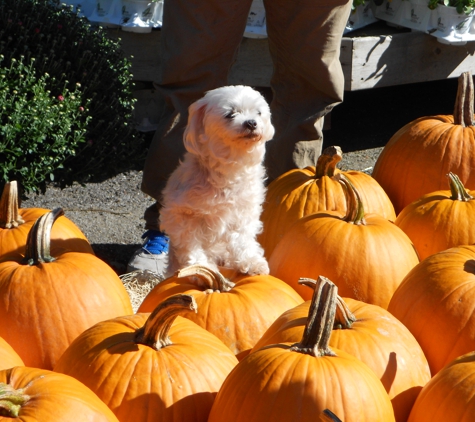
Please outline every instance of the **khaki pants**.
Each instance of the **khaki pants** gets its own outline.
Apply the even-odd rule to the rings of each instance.
[[[314,165],[321,152],[323,139],[322,132],[324,116],[336,105],[343,100],[344,78],[339,59],[341,40],[351,8],[351,0],[264,0],[269,47],[275,70],[270,82],[273,94],[271,105],[272,121],[276,129],[276,136],[267,145],[265,164],[270,181],[292,168],[302,168],[308,165]],[[152,141],[145,164],[141,190],[157,200],[157,204],[149,208],[145,214],[146,228],[158,229],[158,217],[161,192],[170,173],[174,170],[185,151],[182,138],[187,119],[187,106],[204,95],[205,91],[228,84],[228,73],[235,60],[245,27],[252,0],[165,0],[160,48],[161,66],[155,85],[163,96],[165,104],[158,128]]]

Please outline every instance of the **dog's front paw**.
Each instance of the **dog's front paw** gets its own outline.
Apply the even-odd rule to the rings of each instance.
[[[269,267],[267,261],[263,258],[253,262],[246,268],[242,272],[246,273],[250,275],[265,275],[269,274]]]

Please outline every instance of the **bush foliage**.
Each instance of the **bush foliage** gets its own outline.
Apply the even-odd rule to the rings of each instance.
[[[39,80],[33,85],[41,92],[41,97],[24,96],[21,108],[26,120],[53,121],[54,129],[44,124],[45,132],[40,136],[36,126],[34,137],[26,129],[27,125],[16,128],[16,138],[23,138],[19,147],[29,156],[18,162],[18,154],[10,154],[5,148],[0,156],[3,182],[14,179],[19,180],[27,191],[45,189],[43,180],[54,179],[64,185],[77,181],[82,182],[110,176],[142,160],[145,153],[144,142],[140,133],[136,131],[133,117],[134,101],[132,85],[131,62],[124,57],[118,41],[108,38],[106,31],[100,27],[94,27],[69,6],[48,0],[0,0],[0,53],[3,57],[2,66],[5,78],[20,77],[14,72],[7,72],[14,62],[28,65],[30,82],[33,76]],[[0,125],[8,120],[12,99],[5,95],[0,97]],[[63,102],[57,103],[60,97],[67,99],[73,113],[67,117],[60,113],[48,114],[56,106],[67,105]],[[47,93],[51,102],[48,109],[40,103],[46,100]],[[78,110],[72,110],[76,106],[85,108],[82,116],[77,114]],[[25,180],[25,165],[32,174]],[[13,88],[18,81],[9,80],[8,86]],[[67,135],[64,130],[69,123],[71,132]],[[0,141],[5,142],[4,128]]]

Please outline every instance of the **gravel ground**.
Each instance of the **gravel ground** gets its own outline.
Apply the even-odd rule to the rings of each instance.
[[[344,157],[338,168],[344,170],[364,170],[371,174],[372,168],[383,147],[394,133],[405,124],[418,117],[436,114],[452,114],[456,91],[456,78],[447,80],[345,93],[345,101],[333,110],[331,117],[331,128],[325,131],[325,146],[338,145],[343,149]],[[99,183],[89,183],[83,186],[77,185],[62,189],[50,185],[44,195],[31,195],[22,203],[22,207],[42,207],[46,208],[63,207],[66,215],[80,227],[89,240],[98,257],[106,261],[120,274],[126,273],[126,265],[130,256],[140,246],[143,229],[143,211],[154,202],[140,191],[141,172],[135,170],[119,174]]]

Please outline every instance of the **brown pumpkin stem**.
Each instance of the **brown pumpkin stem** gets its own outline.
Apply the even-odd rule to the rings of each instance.
[[[234,283],[224,277],[221,273],[203,265],[196,264],[184,268],[177,271],[175,275],[178,278],[183,278],[187,277],[194,284],[198,287],[207,291],[229,292],[235,285]]]
[[[474,125],[474,85],[471,73],[468,71],[461,74],[458,79],[458,86],[456,100],[454,110],[454,124],[465,127]]]
[[[135,343],[145,345],[157,350],[172,344],[168,334],[171,327],[176,317],[179,315],[190,311],[197,312],[197,304],[193,296],[185,294],[177,294],[170,297],[159,304],[149,316],[143,327],[137,330],[135,334]]]
[[[344,301],[340,296],[337,296],[335,319],[333,329],[350,329],[353,323],[357,321],[357,319]],[[315,290],[317,282],[313,279],[309,278],[299,278],[298,283],[306,286],[311,288]]]
[[[16,418],[19,416],[19,412],[21,408],[30,398],[30,396],[24,393],[24,389],[14,389],[11,385],[2,382],[0,385],[0,416],[3,416],[12,418]]]
[[[18,184],[16,181],[12,181],[5,184],[2,195],[0,201],[0,227],[6,229],[14,228],[24,223],[24,220],[19,213],[19,207],[20,205],[18,193]]]
[[[293,345],[289,350],[311,355],[316,357],[323,356],[336,356],[334,352],[329,348],[329,341],[334,322],[335,316],[337,296],[337,286],[326,277],[319,276],[316,282],[316,286],[314,292],[311,302],[304,332],[301,341]]]
[[[325,409],[320,416],[320,420],[323,422],[342,422],[335,414],[328,409]]]
[[[51,230],[54,223],[60,216],[64,215],[64,212],[62,208],[56,208],[37,219],[28,234],[26,246],[26,251],[24,261],[29,265],[37,265],[40,263],[52,262],[56,259],[50,256],[50,246]]]
[[[325,176],[332,177],[335,172],[337,164],[342,160],[342,149],[338,146],[330,146],[325,148],[322,153],[319,157],[316,164],[315,179],[323,178],[321,177]]]
[[[345,193],[347,205],[347,212],[345,216],[344,221],[357,225],[365,225],[366,223],[364,216],[365,212],[361,198],[358,192],[354,186],[346,176],[342,173],[338,173],[334,178],[338,181],[343,185]]]
[[[451,192],[451,199],[460,201],[467,202],[474,199],[467,191],[464,186],[460,179],[456,174],[450,172],[446,175],[449,179],[449,184]]]

